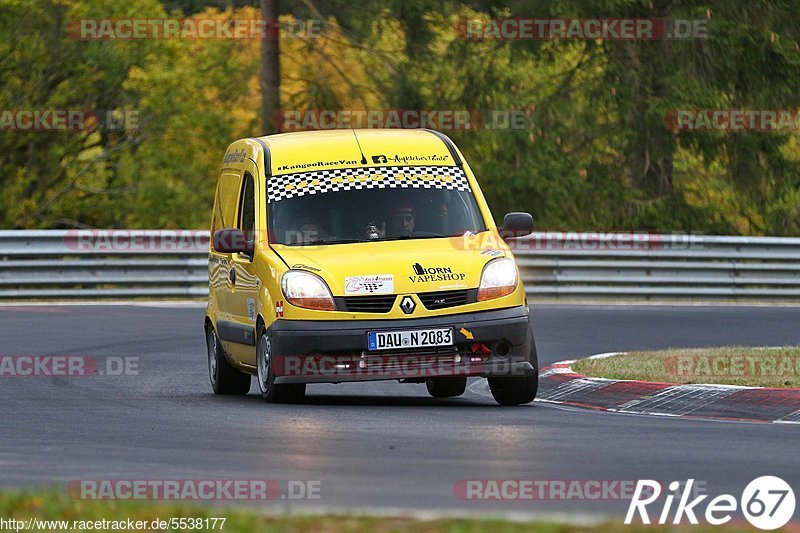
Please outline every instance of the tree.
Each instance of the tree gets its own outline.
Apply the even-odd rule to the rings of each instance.
[[[262,96],[261,100],[262,112],[262,128],[265,134],[276,133],[280,131],[276,125],[281,123],[276,119],[281,110],[280,97],[280,26],[278,18],[279,14],[278,0],[261,0],[261,17],[267,29],[261,40],[261,61],[262,69],[260,83]]]

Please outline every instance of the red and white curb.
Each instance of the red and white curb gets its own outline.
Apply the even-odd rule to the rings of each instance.
[[[709,384],[678,385],[674,384],[631,380],[617,380],[588,377],[577,373],[570,367],[575,360],[566,360],[541,369],[537,401],[612,412],[688,418],[800,424],[800,389],[779,389]],[[619,354],[615,352],[595,355],[590,358],[602,358],[609,357]]]

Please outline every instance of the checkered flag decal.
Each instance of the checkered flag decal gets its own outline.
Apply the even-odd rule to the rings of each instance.
[[[323,170],[274,176],[268,178],[268,199],[270,203],[290,198],[314,194],[347,190],[402,188],[446,189],[451,190],[470,191],[469,183],[462,168],[454,166],[384,166],[380,167]]]

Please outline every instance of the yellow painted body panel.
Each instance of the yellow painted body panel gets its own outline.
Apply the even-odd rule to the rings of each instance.
[[[483,267],[495,257],[480,252],[489,247],[506,257],[513,257],[509,248],[498,235],[494,221],[475,177],[461,154],[456,150],[489,233],[476,238],[415,239],[299,247],[268,243],[266,182],[271,176],[319,170],[405,165],[454,166],[456,162],[445,142],[428,130],[357,130],[358,144],[352,130],[334,130],[284,134],[236,141],[228,147],[219,176],[212,221],[212,231],[237,225],[236,212],[244,172],[252,173],[255,180],[256,214],[256,243],[252,260],[239,254],[221,254],[210,247],[208,316],[215,328],[219,319],[253,327],[260,321],[267,327],[275,320],[343,320],[412,319],[515,307],[525,305],[525,292],[520,279],[515,292],[502,298],[430,311],[421,304],[417,294],[431,291],[478,288]],[[408,316],[399,309],[399,297],[390,313],[367,313],[310,310],[292,306],[284,298],[281,287],[281,275],[296,265],[303,265],[324,279],[334,297],[344,296],[345,278],[351,275],[394,275],[394,294],[412,296],[417,304],[415,312]],[[234,364],[247,371],[254,371],[255,346],[222,341]],[[415,262],[430,267],[449,268],[457,279],[421,279],[412,269]],[[231,268],[236,271],[236,285],[229,280]],[[261,142],[269,148],[267,163]],[[362,149],[368,161],[362,161]]]
[[[269,147],[272,157],[272,171],[274,175],[329,168],[354,168],[404,164],[441,165],[454,165],[455,162],[446,145],[438,137],[424,130],[356,130],[356,136],[351,129],[280,134],[261,138]],[[364,154],[369,154],[366,165],[362,163],[362,153],[359,149],[359,144]]]

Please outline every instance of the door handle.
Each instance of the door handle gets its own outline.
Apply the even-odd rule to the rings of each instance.
[[[236,273],[234,268],[231,268],[229,272],[229,279],[232,284],[235,284],[236,282]]]

